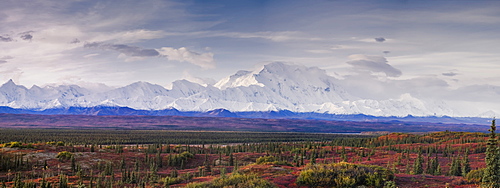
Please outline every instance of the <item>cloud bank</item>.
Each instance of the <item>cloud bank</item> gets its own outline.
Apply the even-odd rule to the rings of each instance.
[[[213,56],[215,55],[212,53],[199,53],[191,51],[184,47],[177,49],[169,47],[162,47],[162,48],[158,50],[160,54],[166,57],[170,60],[173,60],[183,62],[188,62],[201,67],[205,69],[212,69],[216,67],[216,65]]]
[[[357,55],[352,55],[348,57],[352,60],[347,62],[346,63],[352,66],[357,70],[360,71],[381,72],[390,77],[398,77],[402,75],[401,71],[388,64],[386,58],[379,56],[370,56],[366,55],[356,54]]]
[[[185,47],[182,47],[177,49],[170,47],[163,47],[159,49],[148,49],[135,46],[128,45],[122,44],[112,44],[96,42],[86,43],[84,45],[85,48],[97,48],[106,50],[110,50],[118,52],[126,56],[135,57],[163,57],[168,59],[172,61],[187,62],[196,65],[205,69],[212,69],[216,67],[215,61],[213,57],[213,53],[198,53],[190,50]]]
[[[9,36],[0,36],[0,41],[3,42],[10,42],[14,40]]]

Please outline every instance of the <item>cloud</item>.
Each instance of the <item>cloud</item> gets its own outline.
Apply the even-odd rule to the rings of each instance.
[[[158,56],[159,54],[159,52],[154,49],[146,49],[134,46],[132,46],[121,44],[114,44],[116,45],[112,45],[109,47],[110,49],[118,51],[124,54],[129,56],[148,57]]]
[[[442,73],[443,76],[447,76],[452,77],[458,75],[458,73],[453,72],[450,72],[446,73]]]
[[[0,57],[0,64],[3,64],[9,62],[6,60],[10,59],[13,59],[13,57],[9,56],[2,56],[4,57]]]
[[[9,69],[0,70],[0,78],[4,80],[11,79],[16,83],[20,83],[20,81],[19,81],[21,77],[24,73],[24,71],[18,68],[7,68]],[[0,83],[4,83],[6,81],[4,81]]]
[[[88,58],[100,55],[96,53],[91,53],[93,54],[88,54],[83,56],[84,58]]]
[[[376,42],[382,42],[386,41],[386,39],[382,37],[376,37],[378,38],[374,38]]]
[[[11,56],[4,56],[0,58],[1,59],[13,59],[13,57]]]
[[[447,81],[433,75],[428,75],[415,77],[408,79],[403,78],[393,79],[389,79],[370,74],[353,74],[345,76],[337,82],[350,93],[354,94],[362,98],[381,100],[385,100],[393,98],[397,98],[401,95],[408,93],[415,97],[432,99],[443,98],[450,91],[450,86]]]
[[[117,32],[109,33],[100,33],[96,36],[95,36],[90,40],[97,41],[104,41],[110,43],[124,43],[126,44],[140,42],[147,40],[155,39],[159,39],[164,37],[168,34],[163,31],[157,30],[136,29],[138,30],[129,30]]]
[[[159,49],[148,49],[135,46],[128,45],[122,44],[112,44],[96,42],[86,43],[84,45],[85,48],[97,48],[116,51],[121,53],[120,57],[124,55],[124,56],[135,57],[128,60],[137,60],[137,57],[164,57],[170,60],[182,62],[188,62],[201,67],[205,69],[210,69],[215,68],[215,62],[213,57],[213,53],[198,53],[190,50],[184,47],[177,49],[170,47],[163,47]]]
[[[33,39],[33,35],[31,33],[34,31],[27,31],[25,32],[19,33],[21,39],[25,40],[30,41]]]
[[[32,36],[33,31],[25,31],[27,32],[22,32],[18,34],[22,40],[24,40],[31,41],[33,38],[33,34]],[[5,36],[0,36],[0,42],[11,42],[15,40],[11,37],[7,35]]]
[[[431,95],[435,95],[436,93],[431,91],[433,90],[431,89],[440,89],[447,88],[449,85],[446,81],[439,78],[435,76],[420,76],[422,77],[418,77],[405,80],[393,80],[389,83],[396,85],[397,85],[401,88],[403,88],[402,90],[408,91],[412,91],[414,93],[422,93],[426,92]],[[422,89],[425,88],[424,90]]]
[[[289,41],[294,40],[319,40],[321,39],[304,36],[303,37],[304,34],[300,32],[296,31],[282,31],[278,32],[267,31],[263,32],[259,32],[249,33],[237,32],[219,33],[220,36],[222,36],[234,38],[260,38],[269,40],[277,42]]]
[[[317,54],[325,54],[332,53],[332,52],[331,50],[327,50],[319,49],[317,50],[306,50],[306,52]]]
[[[346,63],[352,66],[356,69],[361,71],[380,72],[385,73],[387,76],[392,77],[398,77],[402,75],[402,72],[398,69],[395,68],[388,64],[386,58],[379,56],[370,56],[358,54],[356,55],[352,55],[348,57],[353,60],[346,62]]]
[[[188,62],[199,66],[206,69],[210,69],[215,68],[215,62],[213,58],[213,53],[202,53],[202,54],[195,52],[191,51],[184,47],[177,49],[169,47],[164,47],[158,50],[160,54],[167,57],[167,59],[172,60],[180,61],[181,62]]]
[[[117,51],[123,54],[128,56],[139,57],[150,57],[159,56],[160,54],[157,50],[153,49],[146,49],[134,46],[127,45],[121,44],[110,44],[94,42],[92,43],[88,43],[84,44],[85,49],[86,48],[98,48]]]
[[[225,37],[229,38],[250,39],[261,39],[270,40],[275,42],[298,41],[320,41],[327,40],[323,38],[313,37],[308,35],[302,32],[296,31],[272,31],[250,32],[236,32],[214,31],[200,31],[196,32],[175,33],[173,32],[168,33],[164,33],[165,36],[184,36],[207,37]]]
[[[77,38],[76,38],[69,43],[71,44],[76,44],[82,42]]]
[[[3,42],[10,42],[14,40],[10,37],[8,36],[0,36],[0,41]]]
[[[207,87],[209,85],[213,85],[218,82],[217,81],[211,78],[204,78],[193,76],[193,74],[192,74],[186,70],[184,71],[183,72],[183,79],[199,84],[205,87]]]
[[[470,85],[458,88],[455,90],[450,91],[445,98],[451,100],[456,100],[475,101],[488,102],[492,104],[496,104],[495,103],[491,101],[497,101],[500,96],[500,86],[493,85],[487,84],[473,84],[475,85]]]

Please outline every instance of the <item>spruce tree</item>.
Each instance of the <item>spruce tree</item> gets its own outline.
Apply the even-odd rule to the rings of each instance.
[[[234,166],[234,157],[232,151],[229,155],[229,166]]]
[[[500,163],[499,155],[498,142],[497,137],[495,132],[496,128],[495,123],[495,119],[493,119],[490,131],[490,137],[488,140],[487,144],[485,161],[486,165],[486,170],[485,168],[482,180],[482,187],[500,187],[500,168],[499,161]]]
[[[426,168],[425,173],[428,174],[433,174],[434,170],[432,167],[432,159],[430,158],[431,154],[432,153],[428,152],[427,159]]]
[[[458,157],[456,157],[452,159],[451,166],[448,174],[452,176],[458,176],[462,175],[461,166],[460,161]]]
[[[469,150],[467,149],[465,153],[465,155],[462,160],[462,167],[461,165],[462,169],[462,176],[466,177],[464,176],[468,175],[466,174],[471,171],[471,168],[469,162],[468,156],[469,156],[468,154]]]
[[[433,171],[432,175],[441,175],[440,165],[439,163],[439,159],[437,154],[436,152],[435,157],[432,161],[431,168],[432,166]]]
[[[414,169],[413,173],[416,174],[422,174],[424,172],[423,167],[423,163],[424,161],[422,155],[422,150],[419,150],[417,159],[416,160],[414,164]]]

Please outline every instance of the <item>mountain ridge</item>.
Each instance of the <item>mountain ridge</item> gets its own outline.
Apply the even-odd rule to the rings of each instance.
[[[274,111],[256,111],[232,112],[225,109],[216,109],[204,112],[196,111],[180,111],[174,108],[169,109],[149,111],[147,110],[138,110],[127,107],[113,107],[107,106],[85,107],[79,107],[57,108],[41,110],[40,111],[21,109],[17,109],[9,107],[0,106],[0,114],[22,114],[45,115],[78,115],[101,116],[174,116],[197,117],[225,117],[234,118],[267,119],[290,119],[317,120],[340,121],[371,122],[388,122],[392,121],[409,122],[422,122],[446,124],[483,125],[489,125],[492,120],[488,118],[472,117],[428,116],[412,116],[410,115],[402,117],[394,116],[374,116],[363,114],[331,114],[308,112],[293,112],[288,110]]]
[[[29,89],[10,80],[0,86],[0,106],[36,111],[41,111],[49,109],[63,109],[72,107],[89,108],[101,106],[116,107],[127,107],[135,110],[156,111],[171,109],[188,112],[206,112],[218,109],[224,109],[230,112],[244,112],[289,111],[298,113],[353,114],[363,114],[375,116],[398,116],[403,117],[408,115],[421,116],[488,116],[498,113],[493,110],[481,111],[454,108],[453,106],[468,106],[466,105],[451,105],[446,101],[427,100],[415,97],[409,93],[405,93],[396,98],[391,98],[378,100],[359,97],[349,92],[340,84],[340,80],[327,74],[325,70],[315,67],[309,67],[278,62],[273,62],[253,71],[240,71],[221,80],[215,84],[206,86],[185,80],[179,80],[172,83],[172,90],[159,85],[140,81],[126,86],[102,91],[91,90],[77,85],[65,85],[40,87],[35,85]]]

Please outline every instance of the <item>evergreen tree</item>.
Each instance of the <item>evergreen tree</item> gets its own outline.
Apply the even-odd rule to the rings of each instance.
[[[234,166],[234,157],[232,151],[229,156],[229,166]]]
[[[456,157],[452,159],[451,167],[450,168],[449,175],[455,176],[459,176],[462,175],[461,170],[460,162],[458,157]]]
[[[435,158],[433,159],[431,163],[431,167],[433,170],[432,175],[441,175],[440,164],[439,166],[439,161],[437,153],[435,154]]]
[[[427,165],[425,173],[428,174],[433,174],[434,170],[433,168],[432,170],[432,161],[434,160],[430,159],[431,154],[428,152],[427,159],[427,163],[426,163]]]
[[[500,168],[499,161],[500,163],[499,155],[498,142],[497,137],[495,132],[496,128],[495,123],[495,119],[493,119],[490,131],[490,137],[488,140],[487,144],[485,161],[486,165],[486,170],[485,168],[482,180],[482,186],[485,187],[500,187]]]
[[[71,155],[71,170],[74,172],[76,172],[77,168],[76,167],[76,161],[74,155]]]
[[[424,161],[422,155],[422,150],[419,150],[417,159],[416,160],[414,164],[414,168],[413,173],[416,174],[422,174],[423,172],[423,163]]]
[[[469,150],[467,149],[465,153],[465,155],[462,160],[462,170],[461,168],[462,176],[466,177],[464,176],[468,175],[466,174],[471,171],[471,168],[469,163],[468,154]]]
[[[437,169],[434,175],[441,175],[441,167],[439,163],[438,162],[437,166],[438,164]]]
[[[155,160],[157,161],[155,161],[157,165],[158,168],[162,168],[163,166],[163,162],[161,157],[161,153],[159,150],[156,155],[156,159]]]

